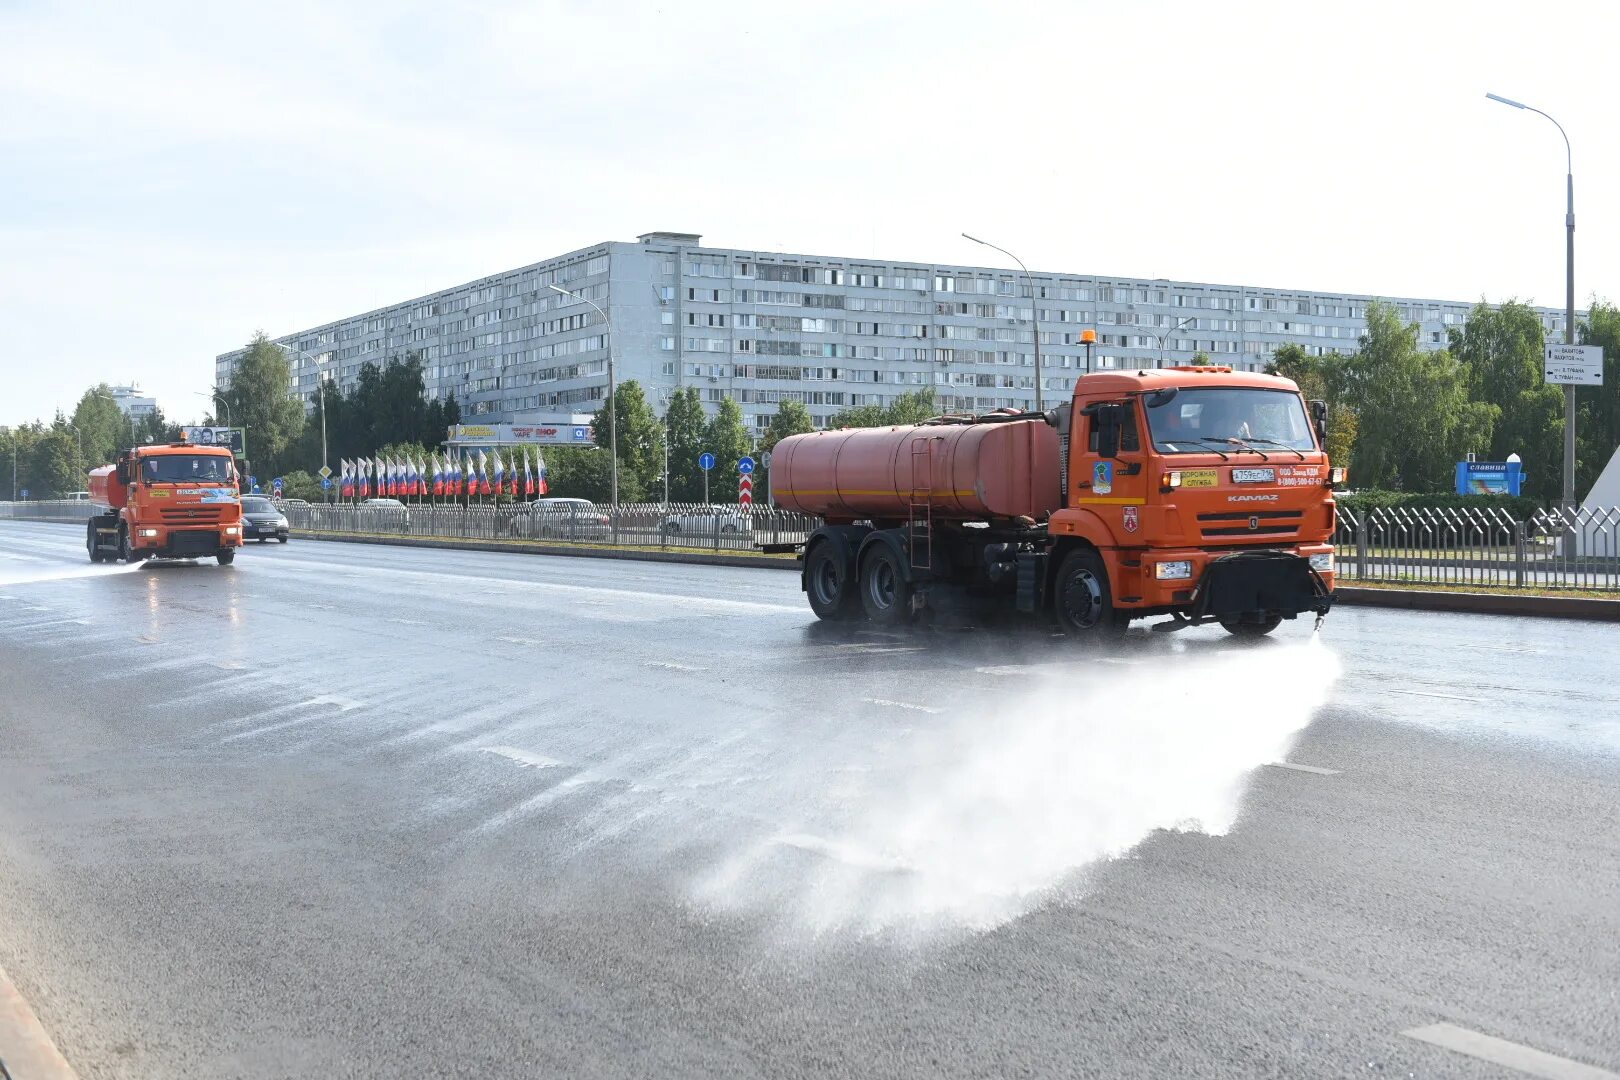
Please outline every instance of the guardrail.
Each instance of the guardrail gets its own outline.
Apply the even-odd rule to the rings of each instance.
[[[1339,579],[1394,584],[1535,588],[1541,590],[1620,591],[1620,508],[1543,511],[1522,521],[1499,509],[1399,509],[1355,513],[1341,509],[1334,538]]]
[[[1570,511],[1544,511],[1522,521],[1499,509],[1391,509],[1366,512],[1340,511],[1334,538],[1339,580],[1390,584],[1495,587],[1620,592],[1620,507]],[[759,506],[746,513],[733,506],[622,504],[615,509],[584,503],[544,501],[493,506],[418,503],[390,506],[343,504],[290,504],[283,507],[293,529],[314,533],[392,535],[432,538],[497,540],[518,539],[678,550],[755,551],[762,545],[803,542],[821,521],[808,515]],[[95,504],[83,501],[0,502],[0,519],[80,521],[94,514]]]
[[[427,502],[389,506],[342,504],[289,505],[283,508],[292,529],[313,533],[393,535],[433,538],[496,540],[531,540],[679,550],[756,551],[761,544],[804,542],[820,520],[803,514],[762,507],[745,512],[736,507],[648,504],[621,504],[616,508],[569,502],[542,501],[500,506],[462,506]]]

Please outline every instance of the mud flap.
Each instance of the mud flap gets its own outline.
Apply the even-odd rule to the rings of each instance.
[[[1249,551],[1230,554],[1213,561],[1207,566],[1189,613],[1192,622],[1276,614],[1291,619],[1304,612],[1313,612],[1320,617],[1325,615],[1331,606],[1333,598],[1320,574],[1311,567],[1308,558],[1284,551]]]

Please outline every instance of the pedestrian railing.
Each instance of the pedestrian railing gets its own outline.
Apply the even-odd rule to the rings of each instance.
[[[94,516],[98,508],[96,504],[85,500],[29,500],[12,502],[0,501],[0,519],[59,521],[82,521]]]
[[[311,533],[386,535],[452,539],[541,541],[649,548],[721,551],[757,551],[761,545],[802,542],[821,522],[807,515],[765,507],[711,506],[642,503],[601,506],[580,500],[537,501],[524,503],[468,506],[449,503],[403,502],[399,505],[313,504],[283,506],[292,529]]]
[[[1398,508],[1361,512],[1340,510],[1334,540],[1339,579],[1396,584],[1535,588],[1541,590],[1620,591],[1620,508],[1542,511],[1523,521],[1497,508],[1416,509]]]

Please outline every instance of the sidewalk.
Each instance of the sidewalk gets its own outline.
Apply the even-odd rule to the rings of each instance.
[[[76,1074],[57,1050],[30,1008],[4,970],[0,967],[0,1076],[10,1080],[76,1080]]]

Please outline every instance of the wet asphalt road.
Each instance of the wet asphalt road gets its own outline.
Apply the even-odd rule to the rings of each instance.
[[[1133,635],[1116,651],[1088,654],[1036,631],[974,630],[895,636],[815,624],[790,573],[309,543],[247,549],[235,564],[90,568],[74,527],[0,521],[0,958],[82,1077],[985,1076],[1520,1076],[1399,1034],[1439,1020],[1614,1071],[1620,1064],[1620,626],[1341,608],[1314,643],[1305,622],[1247,648],[1214,631]]]

